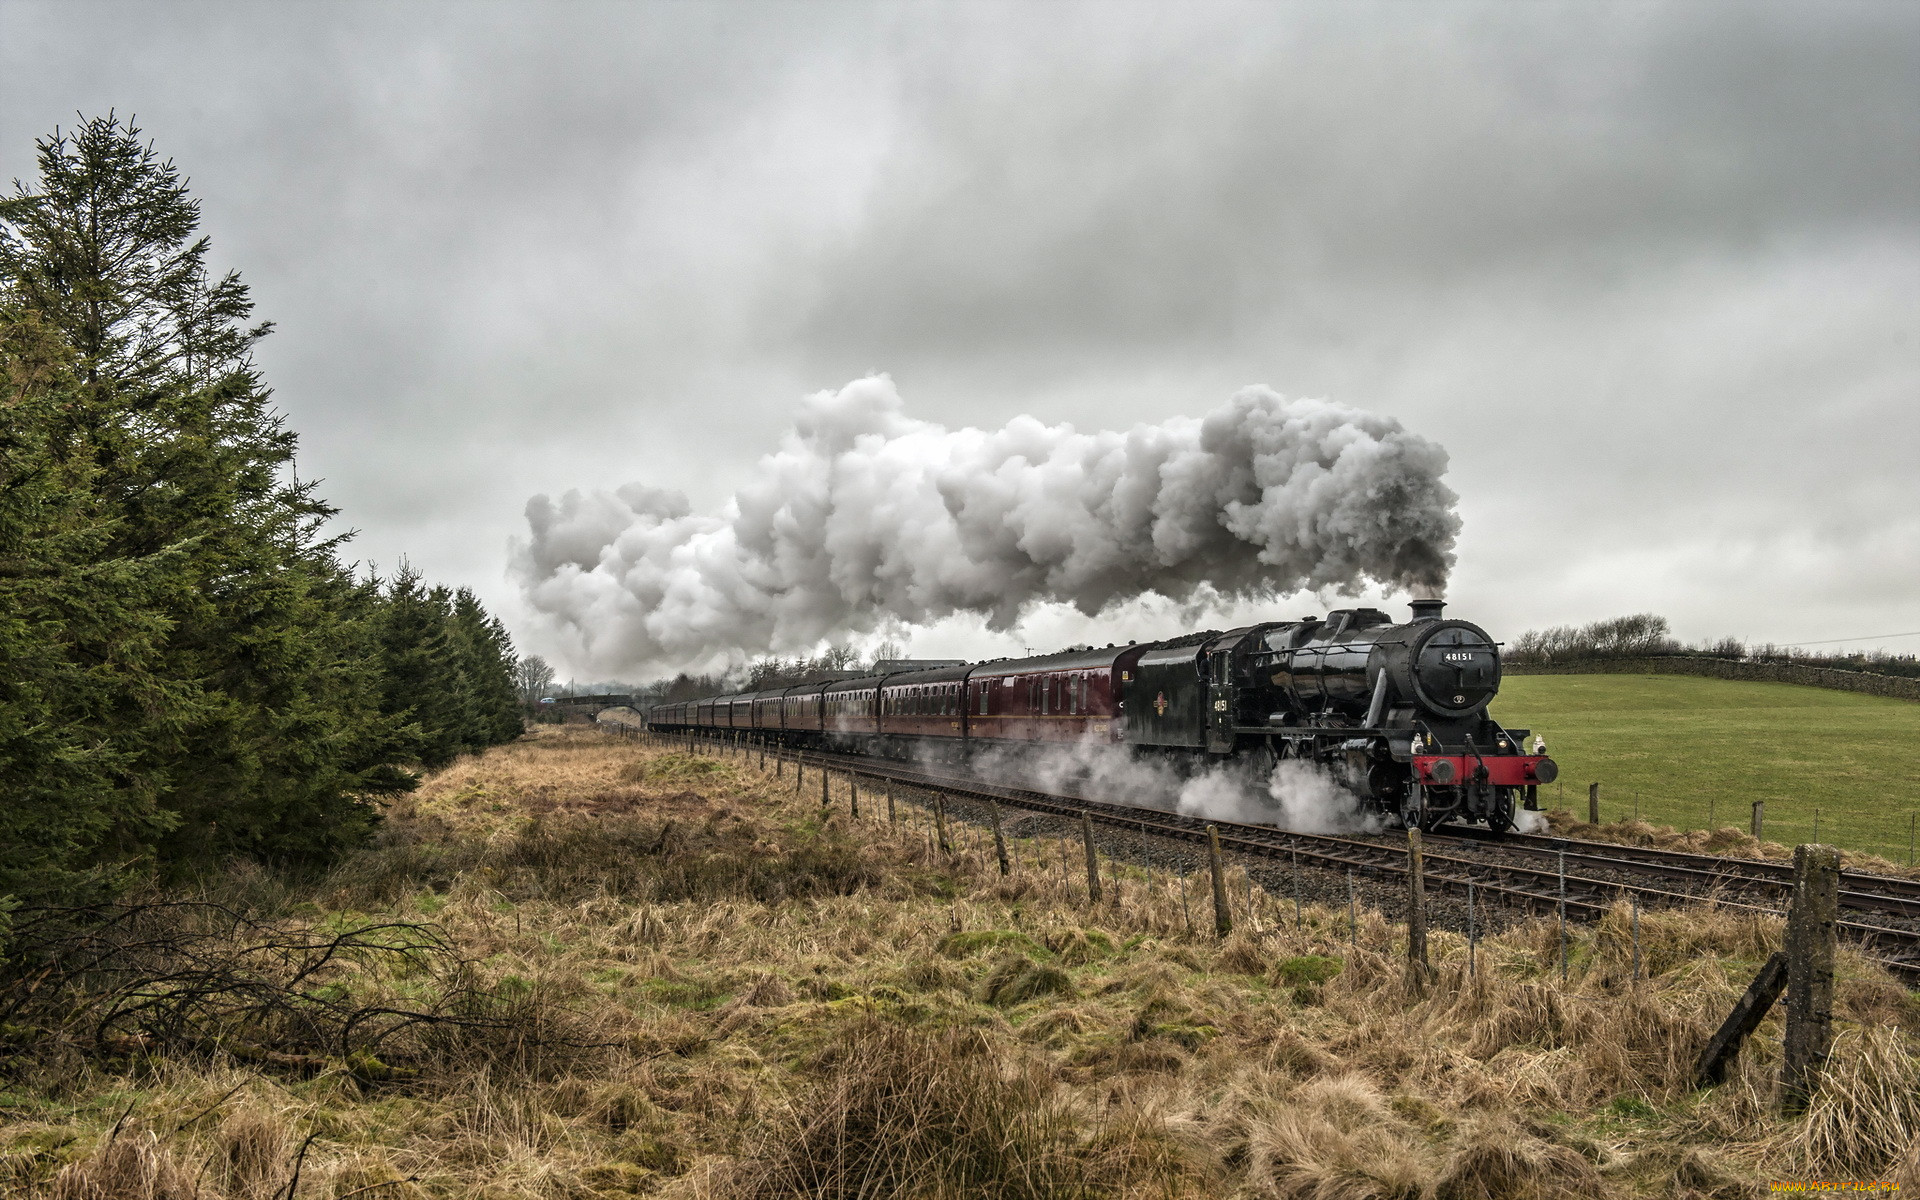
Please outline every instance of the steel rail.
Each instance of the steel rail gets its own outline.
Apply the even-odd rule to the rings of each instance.
[[[1643,855],[1648,848],[1587,840],[1510,834],[1505,838],[1481,837],[1442,831],[1432,835],[1434,841],[1486,847],[1509,853],[1551,858],[1563,852],[1570,863],[1576,861],[1592,867],[1652,875],[1713,887],[1747,891],[1758,890],[1777,896],[1791,895],[1791,867],[1783,864],[1680,852],[1662,852],[1661,858]],[[1860,890],[1858,885],[1888,882],[1906,886],[1910,881],[1856,872],[1843,872],[1839,900],[1843,908],[1909,918],[1920,917],[1920,887],[1912,895],[1896,894],[1904,887],[1881,892]],[[1768,868],[1764,873],[1747,870],[1752,865]]]
[[[1759,880],[1775,881],[1790,885],[1792,877],[1791,864],[1776,860],[1743,858],[1664,848],[1600,842],[1547,835],[1510,833],[1500,840],[1503,846],[1516,849],[1539,849],[1550,854],[1562,846],[1601,846],[1622,857],[1636,858],[1647,863],[1686,866],[1744,875]],[[1889,899],[1920,900],[1920,880],[1858,871],[1842,871],[1842,888],[1851,888],[1861,894]]]
[[[1165,811],[1036,791],[963,776],[943,775],[891,761],[827,751],[786,747],[779,750],[789,761],[972,799],[999,801],[1048,815],[1076,820],[1083,811],[1103,824],[1178,841],[1204,843],[1209,824],[1217,829],[1224,849],[1267,858],[1298,856],[1311,864],[1357,869],[1369,875],[1405,876],[1409,853],[1401,846],[1222,820],[1208,820]],[[1429,850],[1424,856],[1427,887],[1464,894],[1468,886],[1536,912],[1559,905],[1559,872],[1472,860]],[[1568,913],[1596,921],[1629,893],[1657,906],[1675,906],[1710,899],[1719,907],[1779,915],[1780,908],[1617,881],[1570,874],[1566,875]],[[1836,927],[1866,949],[1892,951],[1868,957],[1911,982],[1920,982],[1920,932],[1842,921]],[[1677,878],[1709,877],[1717,887],[1757,881],[1645,859],[1603,856],[1592,851],[1613,844],[1522,835],[1508,836],[1568,846],[1567,858],[1627,873],[1656,874]],[[1505,850],[1507,842],[1447,836],[1442,841],[1481,842]],[[1517,847],[1527,853],[1559,853],[1524,843]],[[1889,898],[1855,892],[1858,899],[1882,902]]]

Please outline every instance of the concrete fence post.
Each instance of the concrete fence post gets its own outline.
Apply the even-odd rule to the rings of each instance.
[[[1417,993],[1423,991],[1429,967],[1427,930],[1424,900],[1424,860],[1421,832],[1418,827],[1408,828],[1408,986]]]
[[[1215,918],[1216,936],[1226,938],[1232,931],[1232,920],[1226,886],[1224,868],[1216,826],[1209,824],[1207,828],[1209,848],[1209,860]]]
[[[1804,1111],[1827,1060],[1832,1040],[1832,1007],[1840,864],[1840,853],[1835,847],[1804,843],[1795,848],[1793,889],[1786,930],[1787,990],[1782,1089],[1782,1108],[1789,1113]]]
[[[952,847],[948,834],[946,803],[944,793],[936,793],[935,800],[936,804],[935,809],[938,849],[943,853],[952,853]]]
[[[1004,877],[1010,874],[1010,866],[1008,852],[1002,829],[1001,816],[997,803],[990,801],[989,807],[993,839],[1000,874]]]
[[[1093,831],[1089,814],[1083,810],[1081,814],[1081,828],[1086,868],[1089,905],[1098,905],[1103,898]]]

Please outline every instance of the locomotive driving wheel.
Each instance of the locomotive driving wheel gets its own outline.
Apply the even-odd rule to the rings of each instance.
[[[1495,833],[1505,833],[1514,827],[1514,789],[1507,787],[1496,787],[1486,815],[1486,821],[1490,830]]]

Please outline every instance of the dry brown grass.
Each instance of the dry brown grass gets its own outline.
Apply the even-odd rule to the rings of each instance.
[[[1754,838],[1749,831],[1731,825],[1707,829],[1684,829],[1631,818],[1594,824],[1579,819],[1572,810],[1558,809],[1547,812],[1549,827],[1554,834],[1616,844],[1652,847],[1695,853],[1754,859],[1791,860],[1794,851],[1791,845]],[[1846,869],[1874,874],[1920,879],[1920,869],[1876,855],[1852,850],[1844,852]]]
[[[1018,843],[1018,873],[1001,880],[980,832],[961,827],[956,855],[937,853],[919,808],[890,830],[877,803],[849,822],[842,794],[831,814],[750,765],[559,728],[448,769],[408,803],[372,848],[313,890],[275,898],[277,918],[332,930],[372,916],[433,924],[479,974],[506,1028],[421,1046],[418,1071],[381,1078],[346,1063],[305,1074],[230,1056],[95,1055],[60,1073],[20,1075],[0,1095],[0,1193],[248,1200],[285,1195],[298,1163],[301,1197],[938,1197],[1451,1197],[1730,1196],[1751,1194],[1768,1178],[1915,1176],[1920,1014],[1909,995],[1851,953],[1841,961],[1841,1032],[1830,1073],[1805,1118],[1774,1115],[1780,1018],[1771,1016],[1724,1086],[1695,1093],[1688,1076],[1699,1047],[1779,936],[1777,922],[1723,909],[1640,915],[1645,979],[1634,980],[1627,913],[1576,933],[1565,986],[1551,924],[1525,924],[1481,943],[1475,976],[1458,935],[1432,934],[1436,979],[1423,998],[1406,994],[1396,925],[1363,910],[1358,950],[1349,948],[1345,911],[1268,907],[1224,944],[1190,932],[1174,880],[1128,870],[1116,901],[1090,911],[1056,844]],[[598,1043],[591,1055],[547,1054],[542,1020]],[[441,984],[425,976],[380,984],[413,1003]]]

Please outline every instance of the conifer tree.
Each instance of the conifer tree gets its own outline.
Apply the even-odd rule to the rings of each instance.
[[[43,451],[91,522],[90,563],[137,565],[143,613],[160,624],[142,663],[165,703],[134,691],[114,693],[96,719],[126,784],[96,854],[155,852],[175,861],[241,852],[278,859],[324,855],[368,825],[366,797],[401,784],[380,761],[392,738],[365,720],[377,682],[342,611],[353,590],[320,528],[333,511],[291,473],[294,436],[275,411],[250,355],[267,324],[247,325],[252,301],[237,275],[209,276],[207,239],[195,236],[199,211],[177,169],[140,140],[138,130],[108,115],[38,143],[39,189],[21,186],[0,205],[0,273],[9,307],[63,344],[65,393],[40,427]]]
[[[114,884],[126,859],[169,827],[151,783],[132,769],[144,740],[128,713],[164,708],[173,697],[152,669],[169,623],[151,599],[154,575],[168,564],[103,555],[113,528],[89,493],[87,464],[58,454],[54,436],[77,392],[66,346],[11,296],[0,297],[0,797],[0,896],[79,896]]]
[[[502,623],[488,613],[471,590],[463,588],[454,593],[453,622],[464,644],[466,661],[464,665],[471,708],[470,748],[477,750],[514,740],[524,731],[514,678],[517,663],[511,639]]]
[[[252,299],[236,274],[213,277],[185,179],[112,114],[38,143],[39,182],[0,201],[0,795],[0,897],[76,896],[145,864],[186,870],[236,854],[275,864],[321,863],[364,836],[377,817],[377,799],[414,786],[413,770],[519,734],[500,717],[502,694],[511,708],[512,644],[471,594],[426,587],[409,568],[389,585],[354,578],[323,531],[334,511],[293,470],[294,441],[251,357],[270,325],[251,323]]]

